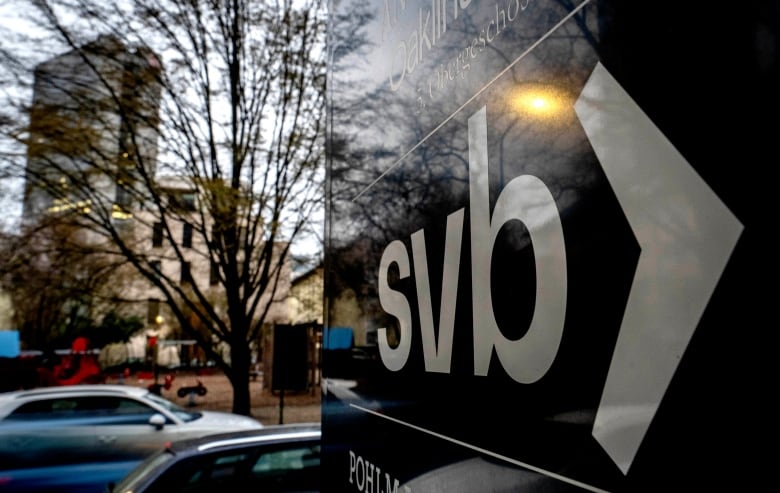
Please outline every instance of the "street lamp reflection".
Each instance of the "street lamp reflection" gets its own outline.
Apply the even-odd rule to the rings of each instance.
[[[572,97],[569,92],[557,86],[549,84],[532,83],[517,86],[510,94],[510,104],[513,111],[523,118],[549,124],[559,124],[569,120],[572,115]]]

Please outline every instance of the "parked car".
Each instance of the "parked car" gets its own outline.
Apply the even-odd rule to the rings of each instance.
[[[33,467],[100,462],[141,460],[171,441],[225,431],[261,429],[263,425],[253,418],[223,412],[187,410],[146,389],[125,385],[83,385],[59,386],[9,392],[0,394],[0,469],[5,470]]]
[[[148,458],[131,471],[119,484],[107,486],[106,493],[203,493],[224,491],[233,493],[256,492],[294,492],[299,493],[320,491],[320,457],[321,427],[319,423],[271,425],[259,430],[219,434],[171,443]]]
[[[0,491],[4,493],[104,493],[106,484],[119,481],[141,461],[136,459],[131,461],[118,461],[70,464],[47,466],[31,467],[9,470],[0,470]]]

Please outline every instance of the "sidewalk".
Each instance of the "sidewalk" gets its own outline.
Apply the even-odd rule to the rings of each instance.
[[[252,401],[251,415],[265,425],[279,424],[281,411],[282,423],[321,422],[321,389],[317,387],[305,392],[285,392],[283,399],[283,407],[280,406],[282,398],[279,394],[263,388],[261,378],[254,381],[250,380],[250,394]],[[233,390],[226,376],[220,372],[198,375],[193,372],[172,371],[173,379],[169,389],[162,388],[161,395],[167,399],[188,409],[201,410],[231,411]],[[207,393],[203,396],[186,396],[182,398],[178,397],[177,392],[182,386],[196,386],[199,380],[206,387]],[[122,383],[142,387],[146,387],[153,383],[153,379],[140,379],[134,374],[124,379]],[[170,372],[161,371],[158,377],[158,383],[164,383],[165,376]],[[107,379],[105,383],[119,383],[119,378],[112,376]]]

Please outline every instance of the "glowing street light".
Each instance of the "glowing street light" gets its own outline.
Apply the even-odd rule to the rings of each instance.
[[[541,121],[548,123],[555,123],[568,120],[573,113],[572,109],[573,99],[570,93],[555,85],[536,83],[518,85],[511,93],[509,99],[512,110],[526,119]]]

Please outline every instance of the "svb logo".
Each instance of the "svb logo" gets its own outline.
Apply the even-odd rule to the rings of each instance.
[[[598,63],[573,107],[640,245],[641,251],[592,432],[623,473],[627,472],[744,227],[602,65]],[[536,176],[522,175],[510,181],[498,196],[492,215],[489,211],[487,117],[484,106],[469,118],[469,197],[473,319],[474,375],[486,376],[494,349],[506,374],[521,384],[534,384],[552,367],[563,335],[567,301],[567,276],[564,234],[556,203],[547,186]],[[379,265],[378,290],[382,308],[398,320],[400,334],[395,348],[389,345],[386,329],[378,329],[378,343],[381,360],[387,369],[395,372],[406,366],[411,347],[413,324],[409,299],[401,292],[390,288],[387,272],[395,263],[402,279],[414,275],[426,372],[450,373],[465,209],[458,209],[447,218],[437,339],[434,328],[433,309],[423,229],[411,234],[412,257],[399,239],[386,246]],[[510,340],[500,332],[493,310],[491,286],[491,259],[497,235],[505,222],[522,220],[530,236],[534,254],[536,278],[535,306],[529,329],[520,339]],[[666,218],[680,216],[697,225],[670,235]],[[694,262],[695,269],[679,268]]]

